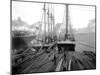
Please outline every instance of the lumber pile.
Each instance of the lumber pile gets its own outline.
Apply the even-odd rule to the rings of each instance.
[[[34,50],[34,48],[30,47],[32,48],[29,48],[23,51],[23,49],[21,53],[19,52],[18,52],[14,54],[13,53],[12,67],[12,71],[14,74],[18,74],[35,73],[48,72],[63,71],[71,71],[80,70],[95,69],[96,67],[96,57],[95,53],[91,52],[92,51],[77,52],[73,51],[69,51],[65,50],[65,51],[59,53],[57,49],[57,48],[54,47],[53,50],[50,46],[48,49],[49,49],[50,52],[47,52],[48,50]]]

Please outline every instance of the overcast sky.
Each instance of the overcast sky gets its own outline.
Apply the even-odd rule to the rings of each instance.
[[[30,25],[35,23],[39,21],[41,21],[41,17],[43,12],[42,8],[43,10],[43,3],[39,3],[23,2],[17,2],[13,1],[12,4],[12,18],[13,20],[19,18],[17,17],[21,17],[22,20],[25,21]],[[95,8],[91,6],[84,6],[74,5],[70,5],[69,8],[69,12],[71,23],[73,28],[77,29],[87,27],[87,26],[89,22],[89,20],[94,19],[95,19]],[[57,23],[61,23],[63,22],[65,7],[64,5],[56,4],[52,6],[54,7],[55,20],[56,25]]]

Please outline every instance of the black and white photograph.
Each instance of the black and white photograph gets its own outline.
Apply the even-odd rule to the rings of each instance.
[[[94,5],[76,4],[72,4],[52,2],[46,2],[31,0],[32,1],[26,0],[12,0],[11,3],[11,32],[11,59],[11,71],[12,75],[25,74],[43,73],[58,72],[76,71],[89,70],[95,70],[96,68],[96,6]]]

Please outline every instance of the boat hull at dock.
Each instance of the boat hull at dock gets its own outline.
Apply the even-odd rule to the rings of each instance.
[[[48,49],[50,46],[52,48],[56,46],[58,47],[58,50],[62,50],[71,51],[75,51],[75,42],[69,41],[60,41],[62,42],[58,42],[49,44],[43,44],[45,45],[40,44],[36,44],[33,46],[32,47],[38,50],[38,49],[42,48],[43,49]]]
[[[62,42],[57,42],[58,50],[62,50],[69,51],[75,51],[75,42],[69,41],[60,41]]]

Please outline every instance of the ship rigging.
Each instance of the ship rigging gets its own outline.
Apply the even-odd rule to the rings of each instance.
[[[42,40],[40,40],[38,41],[41,41],[41,44],[37,44],[33,46],[35,47],[39,47],[40,48],[42,43],[42,45],[42,46],[48,48],[50,46],[51,46],[52,43],[56,43],[59,49],[64,48],[66,51],[66,49],[69,50],[74,51],[75,45],[75,41],[74,37],[72,33],[69,33],[69,28],[71,32],[71,26],[69,26],[68,22],[69,18],[68,13],[68,6],[66,3],[65,7],[65,11],[66,9],[64,16],[64,21],[62,22],[66,22],[61,24],[66,25],[66,29],[64,39],[60,39],[59,41],[59,37],[55,34],[55,27],[56,29],[55,21],[54,8],[53,4],[48,4],[44,3],[43,10],[42,8],[43,11],[41,20],[42,24],[41,28],[38,35],[38,40],[40,35],[41,35],[41,32],[43,32],[42,36]],[[60,34],[59,35],[60,37]]]

